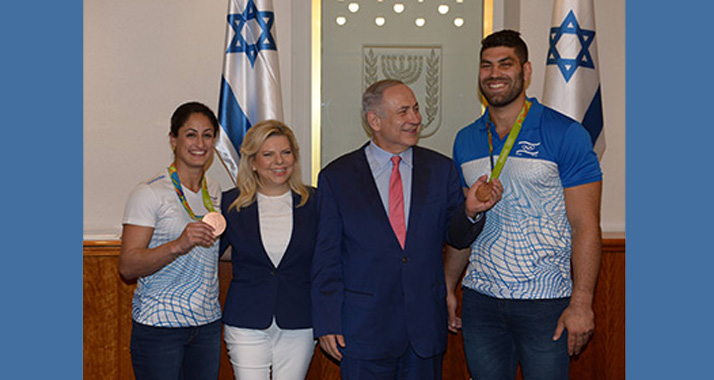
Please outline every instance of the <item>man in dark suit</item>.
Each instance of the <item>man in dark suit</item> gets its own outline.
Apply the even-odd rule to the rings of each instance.
[[[319,225],[312,274],[312,291],[314,332],[324,350],[341,363],[342,379],[441,379],[441,364],[447,341],[447,323],[446,294],[442,256],[444,241],[458,248],[468,247],[482,229],[486,212],[500,199],[503,188],[497,180],[493,181],[490,201],[482,202],[475,197],[476,190],[487,181],[484,175],[464,194],[455,163],[443,155],[417,146],[421,124],[418,102],[410,88],[398,80],[384,80],[371,85],[363,95],[363,117],[371,132],[373,139],[362,147],[335,160],[320,172],[318,184]]]

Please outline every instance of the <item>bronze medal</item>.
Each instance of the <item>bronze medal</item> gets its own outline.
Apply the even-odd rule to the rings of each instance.
[[[487,202],[491,199],[491,195],[492,185],[490,182],[487,182],[483,184],[476,190],[476,197],[479,201],[483,202]]]
[[[202,219],[203,222],[210,225],[214,230],[213,232],[215,236],[220,236],[224,231],[226,227],[226,221],[224,217],[220,213],[216,212],[208,212]]]

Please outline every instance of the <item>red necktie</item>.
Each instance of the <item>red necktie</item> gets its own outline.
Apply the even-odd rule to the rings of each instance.
[[[398,239],[403,250],[405,245],[406,232],[404,208],[403,193],[403,189],[400,172],[399,171],[399,164],[401,159],[398,155],[391,158],[393,165],[389,185],[389,217],[390,223]]]

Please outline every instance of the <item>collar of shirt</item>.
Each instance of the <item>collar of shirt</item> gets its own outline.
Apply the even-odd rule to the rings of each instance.
[[[365,154],[387,216],[389,214],[388,195],[389,197],[389,182],[392,166],[391,157],[395,155],[380,148],[372,140],[365,148]],[[408,229],[410,211],[412,184],[413,154],[413,148],[409,149],[399,154],[405,166],[400,163],[400,173],[402,178],[406,223]]]
[[[378,147],[372,139],[365,149],[365,153],[372,173],[375,178],[379,177],[386,171],[391,173],[391,157],[395,155],[388,152],[379,147]],[[411,171],[413,164],[413,149],[409,147],[409,149],[397,155],[401,156],[402,163],[406,164],[407,168]]]
[[[532,102],[532,105],[522,125],[522,129],[526,129],[539,128],[541,121],[541,117],[544,107],[534,96],[526,99]],[[490,107],[486,107],[484,114],[478,119],[484,121],[478,127],[483,133],[487,133],[485,128],[490,128],[495,135],[493,137],[498,141],[504,140],[508,137],[501,139],[495,131],[495,127],[490,120]],[[497,154],[499,153],[495,152],[493,153]]]

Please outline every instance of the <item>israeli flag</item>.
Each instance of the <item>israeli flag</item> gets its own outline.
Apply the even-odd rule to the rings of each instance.
[[[589,131],[596,154],[601,158],[605,148],[598,57],[597,51],[593,0],[555,0],[554,5],[549,40],[543,103],[580,122]]]
[[[235,183],[236,179],[239,159],[239,150],[246,131],[257,122],[268,119],[282,120],[283,115],[278,56],[275,28],[275,16],[272,0],[229,0],[227,16],[225,47],[218,113],[219,122],[222,129],[215,148],[223,164]]]

